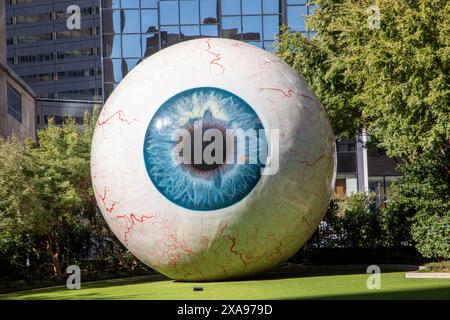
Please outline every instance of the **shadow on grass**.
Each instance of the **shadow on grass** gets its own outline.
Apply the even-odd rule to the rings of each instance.
[[[284,300],[450,300],[450,284],[448,287],[438,288],[406,290],[389,291],[385,291],[382,289],[364,293],[347,294],[325,295],[321,296],[301,297],[294,297]]]
[[[154,274],[150,275],[134,277],[129,277],[104,280],[89,282],[81,283],[82,289],[93,289],[111,287],[118,287],[132,285],[144,284],[156,282],[161,281],[166,281],[170,279],[160,274]],[[63,293],[67,293],[68,288],[64,285],[60,286],[43,288],[23,291],[19,291],[10,293],[3,295],[9,298],[20,297],[26,294],[37,294],[33,297],[26,297],[21,299],[29,300],[40,299],[40,295],[52,294],[56,294],[59,292]],[[92,295],[97,295],[97,293],[83,293],[82,298]],[[79,299],[79,297],[74,297],[74,299]],[[2,295],[0,295],[0,300],[2,299]]]

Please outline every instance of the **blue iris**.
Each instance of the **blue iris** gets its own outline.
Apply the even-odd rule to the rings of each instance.
[[[266,135],[262,132],[264,128],[257,114],[244,100],[230,92],[222,89],[210,87],[200,87],[191,89],[178,93],[161,105],[149,123],[145,137],[143,150],[145,163],[148,174],[153,184],[167,199],[180,206],[192,210],[204,211],[221,209],[233,205],[248,195],[260,179],[263,165],[260,156],[262,143],[265,143]],[[174,160],[177,141],[172,137],[175,131],[181,129],[191,131],[200,120],[204,128],[211,128],[219,130],[225,134],[226,130],[241,129],[246,132],[253,129],[257,134],[258,143],[255,147],[247,141],[245,145],[245,151],[247,155],[258,154],[258,161],[248,161],[250,156],[243,163],[239,163],[187,165]],[[238,156],[236,147],[233,156]],[[228,154],[224,147],[224,157]]]

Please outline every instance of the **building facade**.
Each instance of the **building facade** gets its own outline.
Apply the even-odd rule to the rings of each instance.
[[[16,72],[35,92],[40,105],[36,119],[39,126],[45,125],[45,120],[49,117],[59,117],[68,115],[80,118],[86,109],[90,109],[94,102],[102,102],[102,80],[100,26],[100,0],[6,0],[6,28],[7,60],[8,66]],[[78,11],[73,9],[73,5],[79,8],[80,28],[70,29],[67,22]]]
[[[6,34],[4,26],[5,24],[5,3],[1,0],[0,5],[0,37],[0,137],[6,138],[14,135],[21,140],[23,140],[28,137],[34,139],[36,138],[36,106],[35,95],[32,89],[10,68],[6,65],[6,42],[5,40]]]
[[[104,87],[105,101],[114,88],[133,67],[146,57],[162,49],[179,42],[201,37],[220,37],[236,39],[248,42],[267,50],[272,51],[274,38],[282,24],[287,24],[294,30],[307,34],[305,27],[306,15],[311,13],[314,7],[306,5],[308,0],[160,0],[102,0],[102,23]]]

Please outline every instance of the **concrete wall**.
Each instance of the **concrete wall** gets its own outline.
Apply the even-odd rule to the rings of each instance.
[[[36,103],[34,95],[26,86],[24,86],[20,80],[16,78],[14,74],[9,73],[5,66],[0,64],[0,136],[4,137],[8,137],[13,134],[17,136],[20,140],[24,140],[27,136],[36,139]],[[22,121],[20,122],[9,114],[7,108],[7,84],[11,85],[14,89],[20,93],[22,105]]]

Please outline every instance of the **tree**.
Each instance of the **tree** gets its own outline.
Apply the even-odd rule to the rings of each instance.
[[[405,164],[400,167],[402,177],[392,186],[393,192],[387,207],[383,211],[383,223],[389,245],[398,245],[404,243],[415,243],[417,249],[424,257],[439,259],[450,259],[450,177],[442,162],[449,160],[438,153],[434,158],[420,157],[412,164]]]
[[[405,244],[414,242],[417,248],[424,256],[440,258],[450,245],[447,222],[450,218],[450,193],[447,187],[450,180],[450,87],[450,18],[450,2],[445,0],[315,0],[316,12],[307,20],[307,26],[316,33],[311,39],[285,28],[276,42],[277,54],[300,73],[318,95],[330,117],[336,137],[356,136],[364,127],[373,138],[378,147],[385,149],[388,156],[402,158],[400,170],[406,176],[396,185],[387,208],[383,213],[383,228],[388,244]],[[375,3],[380,12],[380,26],[375,28],[370,23],[371,7]]]
[[[379,141],[379,147],[386,149],[388,155],[410,162],[422,154],[444,153],[450,130],[449,111],[450,92],[449,88],[450,78],[450,36],[450,2],[443,0],[381,0],[375,1],[381,12],[381,22],[380,29],[369,28],[370,13],[368,9],[374,2],[370,0],[317,0],[315,13],[308,19],[307,26],[317,34],[310,39],[286,29],[276,42],[277,54],[302,74],[320,98],[330,117],[335,133],[338,137],[356,135],[363,127]]]
[[[70,254],[67,245],[75,229],[88,228],[87,216],[95,206],[90,179],[89,161],[90,157],[90,144],[93,128],[93,122],[86,117],[84,128],[77,125],[73,119],[68,119],[61,127],[50,122],[47,128],[38,131],[38,142],[27,139],[23,145],[15,139],[2,143],[0,149],[0,194],[1,198],[0,207],[1,228],[41,238],[51,259],[55,275],[62,275],[61,265],[62,253]]]

